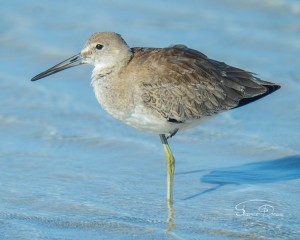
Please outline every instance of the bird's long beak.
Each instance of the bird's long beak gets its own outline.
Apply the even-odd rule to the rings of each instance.
[[[79,53],[64,61],[58,64],[43,72],[37,75],[31,79],[31,81],[35,81],[53,74],[68,68],[74,67],[84,63],[83,60],[83,58],[80,53]]]

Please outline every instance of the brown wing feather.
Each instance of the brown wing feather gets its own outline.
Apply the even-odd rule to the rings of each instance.
[[[139,61],[147,66],[151,74],[148,82],[143,81],[142,86],[144,104],[155,112],[168,120],[174,120],[182,122],[188,119],[199,118],[212,115],[224,110],[232,109],[239,106],[240,101],[266,95],[268,92],[268,86],[278,86],[271,83],[262,81],[249,72],[229,66],[224,63],[209,59],[203,54],[195,50],[186,47],[181,45],[168,48],[158,49],[136,48],[132,50],[138,55]]]

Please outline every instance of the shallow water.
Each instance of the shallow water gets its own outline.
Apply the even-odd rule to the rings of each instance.
[[[1,48],[0,71],[0,142],[0,239],[279,239],[300,239],[299,222],[300,144],[298,140],[300,127],[300,80],[299,76],[300,34],[300,3],[295,0],[256,0],[240,1],[234,0],[192,1],[71,1],[15,1],[2,2],[0,13]],[[90,86],[91,67],[85,66],[74,68],[33,83],[28,80],[36,74],[80,51],[82,46],[91,33],[97,31],[115,31],[121,33],[130,46],[143,46],[162,47],[178,43],[182,43],[202,51],[210,57],[253,72],[259,73],[259,77],[283,85],[279,91],[255,103],[220,115],[205,125],[179,133],[170,143],[176,157],[174,219],[175,229],[166,233],[168,213],[165,197],[166,192],[164,155],[158,136],[138,132],[113,119],[101,109],[96,101]]]

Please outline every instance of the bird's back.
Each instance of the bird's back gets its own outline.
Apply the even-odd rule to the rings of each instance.
[[[260,80],[250,72],[230,66],[224,63],[210,59],[206,56],[198,51],[188,48],[183,45],[177,45],[167,48],[132,48],[133,56],[131,61],[128,65],[128,71],[135,71],[134,77],[139,83],[140,94],[146,107],[151,109],[154,113],[172,122],[183,122],[187,120],[200,118],[213,115],[221,111],[239,107],[254,101],[271,93],[280,88],[280,86],[272,83]]]

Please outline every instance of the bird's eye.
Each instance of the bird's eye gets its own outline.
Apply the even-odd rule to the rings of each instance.
[[[104,46],[101,44],[97,44],[96,47],[96,49],[101,50]]]

